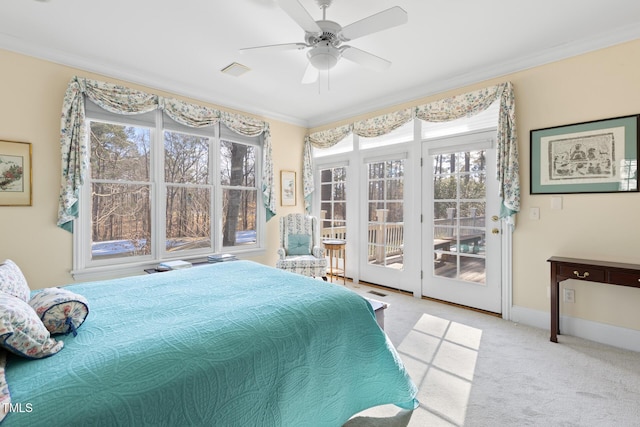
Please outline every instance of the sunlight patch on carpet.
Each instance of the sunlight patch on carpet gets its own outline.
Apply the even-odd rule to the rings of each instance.
[[[427,314],[423,314],[403,341],[398,347],[407,370],[419,389],[418,397],[420,404],[418,411],[424,410],[444,421],[459,426],[464,425],[482,336],[482,330],[466,325]]]

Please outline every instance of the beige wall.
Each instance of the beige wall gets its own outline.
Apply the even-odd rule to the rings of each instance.
[[[547,292],[549,269],[546,258],[556,255],[640,263],[638,214],[640,206],[640,193],[562,195],[563,210],[550,210],[550,195],[529,195],[529,130],[534,129],[640,113],[640,40],[638,40],[411,102],[398,107],[414,105],[510,80],[515,89],[521,173],[522,206],[513,240],[513,305],[548,312]],[[114,80],[55,64],[0,50],[0,139],[33,142],[34,194],[32,207],[0,207],[0,259],[13,258],[23,269],[33,289],[72,282],[70,274],[72,247],[71,235],[55,227],[60,168],[58,137],[60,108],[64,91],[70,78],[75,74],[110,81]],[[563,313],[593,321],[640,330],[640,289],[576,282],[576,304],[563,306]],[[273,149],[277,187],[281,168],[298,172],[298,205],[293,208],[278,207],[279,215],[302,210],[300,180],[304,128],[270,120],[273,139]],[[267,225],[268,249],[265,255],[254,260],[271,265],[275,264],[278,226],[276,216]],[[540,207],[540,221],[527,219],[530,207]],[[372,116],[398,108],[391,107],[366,116]]]
[[[75,75],[117,83],[166,96],[188,99],[159,91],[7,51],[0,50],[0,140],[17,141],[32,143],[33,159],[33,202],[31,207],[0,207],[0,261],[11,258],[21,267],[32,289],[63,285],[74,282],[69,272],[72,267],[72,235],[56,227],[58,197],[60,184],[60,153],[59,144],[60,118],[63,96],[69,81]],[[279,190],[279,173],[281,169],[294,170],[300,175],[302,160],[302,142],[307,129],[277,121],[269,120],[272,137],[276,186]],[[252,260],[275,266],[278,241],[278,217],[283,214],[304,210],[299,201],[296,207],[278,207],[278,215],[267,223],[267,249],[264,255],[257,257]],[[226,108],[190,100],[197,103],[221,109]],[[302,190],[298,184],[298,202],[302,197]]]
[[[640,211],[640,193],[614,194],[582,194],[562,195],[563,210],[550,210],[551,195],[529,195],[529,134],[529,130],[640,113],[640,40],[631,42],[450,91],[310,130],[316,131],[395,110],[455,95],[510,80],[515,90],[520,162],[521,199],[522,205],[513,237],[513,305],[539,311],[549,312],[547,289],[549,282],[549,266],[546,260],[552,255],[628,262],[640,264],[640,225],[638,220]],[[564,285],[575,289],[576,303],[562,305],[562,314],[640,331],[640,289],[570,281]],[[540,220],[530,220],[528,214],[531,207],[540,207]]]

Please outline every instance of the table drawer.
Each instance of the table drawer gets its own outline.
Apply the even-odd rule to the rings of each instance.
[[[610,271],[610,282],[616,284],[635,287],[640,287],[640,271],[637,273],[628,272]]]
[[[569,277],[574,279],[591,281],[600,282],[605,282],[605,269],[598,269],[591,266],[562,265],[561,265],[559,267],[560,276]]]

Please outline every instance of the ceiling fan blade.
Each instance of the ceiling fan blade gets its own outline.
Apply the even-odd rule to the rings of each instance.
[[[362,19],[346,26],[341,31],[340,36],[344,41],[348,41],[367,35],[400,25],[404,24],[408,22],[408,16],[406,11],[398,6],[396,6]]]
[[[278,0],[279,6],[306,32],[313,33],[322,33],[322,30],[304,7],[300,4],[298,0]]]
[[[309,63],[305,71],[304,75],[302,79],[302,84],[310,84],[316,82],[319,76],[319,70],[314,67],[311,63]]]
[[[357,48],[350,46],[344,46],[342,49],[342,57],[366,67],[378,71],[386,70],[391,64],[391,62],[387,60]]]
[[[243,52],[257,50],[279,51],[292,50],[300,50],[309,46],[304,43],[286,43],[284,44],[280,44],[259,46],[246,48],[241,48],[240,50],[241,54]]]

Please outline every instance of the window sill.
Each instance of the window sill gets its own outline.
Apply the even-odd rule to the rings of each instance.
[[[70,271],[74,281],[78,282],[113,279],[130,276],[145,274],[144,270],[155,268],[161,261],[156,260],[152,261],[124,264],[118,264],[105,266],[93,267]],[[253,249],[241,251],[222,251],[222,253],[231,253],[235,255],[240,259],[260,256],[266,253],[265,248],[253,248]],[[199,256],[197,257],[187,257],[181,258],[192,263],[207,262],[207,256]]]

